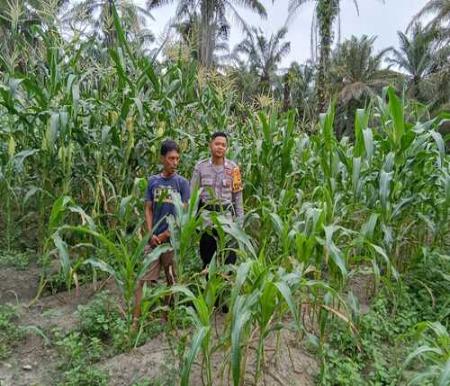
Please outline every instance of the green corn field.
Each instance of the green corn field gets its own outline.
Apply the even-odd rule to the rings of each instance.
[[[56,29],[34,26],[32,45],[16,40],[17,47],[29,50],[24,61],[2,48],[0,71],[0,254],[0,385],[33,384],[90,385],[277,385],[450,385],[450,175],[449,138],[441,128],[450,120],[450,111],[430,103],[420,103],[396,81],[389,81],[357,107],[346,110],[351,122],[351,135],[337,135],[343,112],[339,100],[331,97],[322,113],[310,103],[303,108],[284,108],[277,92],[262,94],[250,101],[243,97],[236,77],[183,58],[181,50],[162,62],[145,53],[129,37],[124,22],[113,5],[111,15],[114,45],[74,36],[64,38]],[[175,286],[146,287],[138,331],[131,329],[135,287],[153,261],[170,246],[160,246],[144,258],[144,248],[150,238],[144,228],[144,197],[148,177],[160,171],[159,150],[163,139],[175,139],[181,147],[180,175],[190,178],[196,161],[208,157],[208,138],[216,130],[229,132],[228,158],[238,161],[243,176],[245,217],[240,225],[218,214],[212,219],[219,232],[219,249],[206,277],[202,274],[198,246],[203,223],[197,212],[200,191],[193,191],[188,205],[175,201],[178,216],[169,222],[178,280]],[[230,269],[221,264],[229,248],[235,249],[239,261]],[[39,347],[44,358],[28,364],[27,346]],[[132,376],[114,367],[115,361],[129,357]],[[17,291],[35,281],[25,301]],[[162,312],[169,312],[167,324],[160,324]],[[169,308],[163,302],[169,294],[174,300]],[[17,275],[14,286],[8,286],[10,276]],[[162,347],[160,357],[151,356]],[[139,374],[141,362],[146,377]],[[220,311],[226,302],[229,312]]]

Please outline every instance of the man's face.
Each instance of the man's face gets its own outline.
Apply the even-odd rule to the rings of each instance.
[[[211,153],[213,157],[222,158],[224,157],[227,149],[227,139],[224,137],[218,136],[211,141],[210,146]]]
[[[161,162],[165,171],[170,174],[172,174],[176,172],[179,163],[180,157],[178,151],[174,150],[170,150],[165,156],[161,156]]]

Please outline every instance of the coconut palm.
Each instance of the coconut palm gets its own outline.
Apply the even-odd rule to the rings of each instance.
[[[314,114],[314,100],[315,96],[314,87],[314,78],[315,76],[314,67],[310,61],[301,66],[297,62],[293,62],[284,76],[283,83],[283,103],[284,111],[292,107],[296,108],[300,119],[308,121],[312,119]]]
[[[414,17],[411,22],[409,28],[414,25],[417,21],[429,16],[432,15],[432,20],[427,24],[427,29],[437,29],[441,30],[441,37],[445,39],[450,39],[450,0],[430,0]]]
[[[175,17],[179,21],[191,17],[192,13],[196,11],[200,15],[198,36],[199,58],[199,62],[206,67],[212,67],[214,60],[213,54],[217,46],[217,40],[219,36],[226,40],[228,39],[230,29],[230,25],[226,15],[227,11],[231,13],[233,17],[244,29],[248,29],[247,24],[244,19],[240,16],[236,5],[247,8],[255,12],[262,17],[268,17],[265,8],[259,0],[202,0],[198,1],[188,0],[177,0],[178,4]],[[175,2],[175,0],[147,0],[147,8],[151,9]]]
[[[127,38],[132,41],[138,40],[142,44],[153,41],[154,37],[150,30],[146,28],[146,18],[153,18],[146,8],[139,6],[132,0],[98,0],[96,1],[84,0],[72,6],[64,15],[62,23],[66,23],[70,29],[84,35],[95,38],[102,41],[109,46],[113,45],[117,38],[117,32],[114,25],[113,8],[115,6],[117,11],[126,27]]]
[[[434,42],[436,35],[435,30],[425,30],[420,23],[415,23],[410,32],[410,38],[406,33],[398,32],[400,44],[399,49],[392,49],[392,56],[387,60],[391,63],[396,65],[405,72],[408,79],[408,88],[410,96],[420,100],[424,100],[423,90],[424,82],[436,69],[436,64],[435,60],[436,48]]]
[[[314,40],[314,32],[318,30],[319,36],[319,61],[317,73],[317,96],[318,94],[319,111],[324,111],[326,106],[326,101],[328,97],[327,86],[327,72],[329,68],[329,63],[331,54],[333,38],[333,26],[339,18],[340,4],[340,0],[289,0],[289,14],[291,19],[298,10],[298,9],[307,3],[314,1],[315,3],[314,17],[312,22],[311,33],[312,43]],[[353,0],[357,11],[359,13],[357,0]]]
[[[287,33],[287,29],[283,28],[271,35],[269,39],[265,36],[262,29],[253,28],[248,33],[246,38],[234,48],[234,56],[238,56],[243,53],[248,59],[250,70],[257,73],[263,91],[267,91],[275,74],[279,64],[283,58],[290,52],[290,42],[283,41]]]
[[[353,36],[338,46],[335,50],[332,57],[329,78],[330,78],[331,88],[338,97],[340,108],[346,112],[347,117],[344,129],[348,130],[353,127],[353,118],[356,108],[363,107],[367,99],[374,95],[395,78],[395,74],[389,70],[382,69],[383,60],[390,48],[385,49],[378,53],[374,54],[374,44],[376,37],[369,37],[364,35],[360,38]],[[338,127],[337,134],[342,134]]]
[[[56,1],[55,3],[32,0],[24,1],[10,1],[0,0],[0,68],[6,68],[11,70],[17,66],[23,73],[31,64],[31,55],[38,51],[41,45],[42,39],[38,38],[39,33],[37,28],[45,25],[45,30],[55,32],[54,22],[59,9],[65,2],[65,0]]]
[[[437,50],[435,57],[435,65],[436,70],[431,74],[430,79],[431,86],[428,91],[426,89],[428,99],[431,103],[431,107],[433,111],[446,111],[450,110],[450,46],[448,45]]]
[[[187,49],[191,58],[197,61],[200,59],[200,54],[199,39],[201,28],[201,15],[194,10],[193,12],[189,12],[185,15],[184,19],[180,21],[176,21],[172,25],[180,37],[180,44]],[[219,64],[221,57],[217,55],[218,52],[223,51],[227,53],[229,52],[227,41],[229,33],[228,26],[224,28],[215,30],[215,52],[213,52],[212,60],[211,64],[215,66]]]
[[[330,77],[334,90],[338,93],[340,100],[344,103],[348,103],[351,99],[360,100],[362,97],[374,95],[381,87],[386,85],[393,73],[388,70],[381,69],[382,63],[385,56],[390,50],[390,48],[385,49],[374,55],[374,43],[377,37],[369,37],[364,35],[360,38],[353,36],[338,46],[334,52],[331,62]]]

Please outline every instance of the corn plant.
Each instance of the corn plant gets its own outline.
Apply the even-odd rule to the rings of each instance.
[[[199,195],[197,190],[185,206],[174,196],[176,216],[170,219],[171,245],[176,254],[178,286],[147,291],[143,314],[163,296],[173,294],[177,305],[187,308],[193,334],[180,371],[182,384],[190,384],[193,363],[199,357],[204,382],[211,385],[219,375],[224,383],[242,384],[247,372],[250,346],[256,340],[255,383],[262,382],[266,362],[265,347],[268,336],[292,325],[301,337],[310,336],[323,351],[333,325],[337,322],[349,326],[349,333],[358,334],[351,317],[358,317],[356,299],[344,300],[350,278],[361,270],[373,274],[376,292],[383,286],[395,291],[398,283],[418,282],[432,297],[447,287],[435,284],[435,278],[447,275],[444,263],[449,240],[450,166],[445,140],[437,129],[448,113],[431,119],[425,107],[396,94],[394,87],[388,87],[355,112],[353,138],[335,136],[339,112],[333,104],[311,124],[298,123],[294,111],[282,112],[274,105],[255,107],[242,102],[228,76],[199,69],[193,61],[155,61],[130,42],[113,5],[112,17],[118,43],[106,50],[97,40],[64,39],[55,31],[35,27],[40,49],[29,54],[25,74],[14,70],[18,66],[9,65],[0,82],[0,191],[5,198],[0,204],[2,240],[8,250],[23,247],[19,237],[28,224],[35,241],[32,246],[48,260],[57,255],[67,288],[79,287],[79,270],[84,264],[113,276],[125,302],[125,314],[130,316],[135,285],[152,260],[171,247],[160,247],[143,258],[143,198],[147,176],[158,172],[158,145],[168,136],[179,142],[182,152],[181,174],[189,178],[195,162],[209,156],[207,145],[212,130],[224,130],[230,133],[229,157],[238,161],[243,174],[246,217],[241,225],[218,213],[210,218],[218,233],[218,251],[210,267],[208,280],[197,274],[199,233],[206,228],[197,214]],[[447,381],[445,333],[437,324],[418,327],[424,349],[408,357],[405,370],[422,370],[429,382]],[[213,335],[215,304],[225,297],[230,308],[220,338]],[[235,267],[221,267],[231,249],[239,256]],[[225,354],[218,374],[214,373],[213,357],[221,349]],[[448,314],[446,304],[439,313],[442,326]],[[417,274],[421,266],[427,266],[429,275]],[[44,288],[47,266],[40,285]],[[413,374],[416,384],[424,379]]]
[[[176,213],[176,217],[170,216],[168,220],[171,237],[171,244],[174,250],[176,262],[177,277],[183,282],[186,273],[184,269],[191,263],[196,253],[195,247],[196,243],[199,239],[199,231],[201,223],[201,219],[197,214],[200,196],[198,190],[193,192],[187,205],[183,204],[179,195],[175,194],[172,197]]]
[[[17,188],[16,184],[21,184],[19,179],[24,170],[24,161],[29,157],[33,156],[37,151],[36,149],[30,150],[26,150],[16,153],[16,143],[13,136],[11,136],[8,143],[8,152],[7,150],[8,159],[5,163],[4,168],[0,168],[0,190],[5,197],[4,208],[4,218],[5,226],[4,241],[7,251],[11,251],[14,239],[16,235],[14,229],[13,224],[18,210],[21,206],[19,197],[17,195]],[[29,197],[32,195],[26,195]]]
[[[119,234],[116,235],[86,226],[74,226],[67,225],[60,227],[59,232],[69,232],[82,234],[96,241],[96,244],[91,243],[83,243],[83,245],[105,254],[107,259],[90,258],[83,261],[83,264],[88,264],[97,269],[109,274],[115,281],[123,297],[125,304],[125,314],[130,324],[134,304],[133,303],[135,293],[139,280],[144,276],[152,262],[159,258],[161,254],[167,252],[171,247],[168,245],[161,245],[154,249],[144,258],[144,247],[148,243],[149,235],[139,239],[135,235],[123,237]],[[66,247],[59,238],[54,239],[63,254],[67,259],[68,255]]]
[[[415,350],[408,355],[403,365],[403,371],[412,365],[412,363],[420,363],[420,370],[413,370],[415,375],[408,377],[407,385],[419,385],[428,382],[441,386],[448,385],[450,381],[450,336],[445,326],[438,322],[422,322],[415,326],[414,335],[419,345]]]
[[[191,341],[191,346],[185,356],[182,367],[180,384],[186,386],[190,384],[189,379],[193,363],[200,350],[202,354],[202,371],[205,370],[206,376],[206,384],[213,384],[212,361],[212,355],[215,349],[212,345],[213,319],[213,314],[216,302],[225,286],[225,282],[216,269],[215,259],[213,259],[210,266],[208,282],[204,291],[199,291],[193,292],[188,288],[184,286],[176,285],[170,291],[176,294],[182,294],[184,298],[181,304],[186,301],[192,302],[192,306],[187,307],[187,311],[195,331]]]

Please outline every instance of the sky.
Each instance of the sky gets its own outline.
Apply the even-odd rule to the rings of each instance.
[[[353,35],[360,36],[364,34],[377,37],[375,44],[376,51],[392,46],[397,48],[398,44],[397,31],[404,31],[415,14],[426,4],[427,0],[358,0],[359,10],[359,16],[356,10],[353,0],[341,0],[341,40]],[[292,61],[303,63],[311,57],[310,33],[314,2],[312,1],[299,9],[295,17],[289,24],[286,40],[291,42],[291,52],[285,58],[280,66],[287,68]],[[269,35],[279,29],[285,24],[288,14],[288,0],[261,0],[266,7],[268,15],[267,20],[260,19],[256,14],[239,7],[241,16],[251,25],[261,27]],[[170,18],[174,15],[177,1],[174,1],[172,5],[167,5],[152,11],[155,20],[149,20],[149,26],[156,36],[162,34]],[[232,22],[232,30],[229,44],[231,48],[243,39],[242,30]],[[139,0],[137,2],[143,4],[145,0]]]

